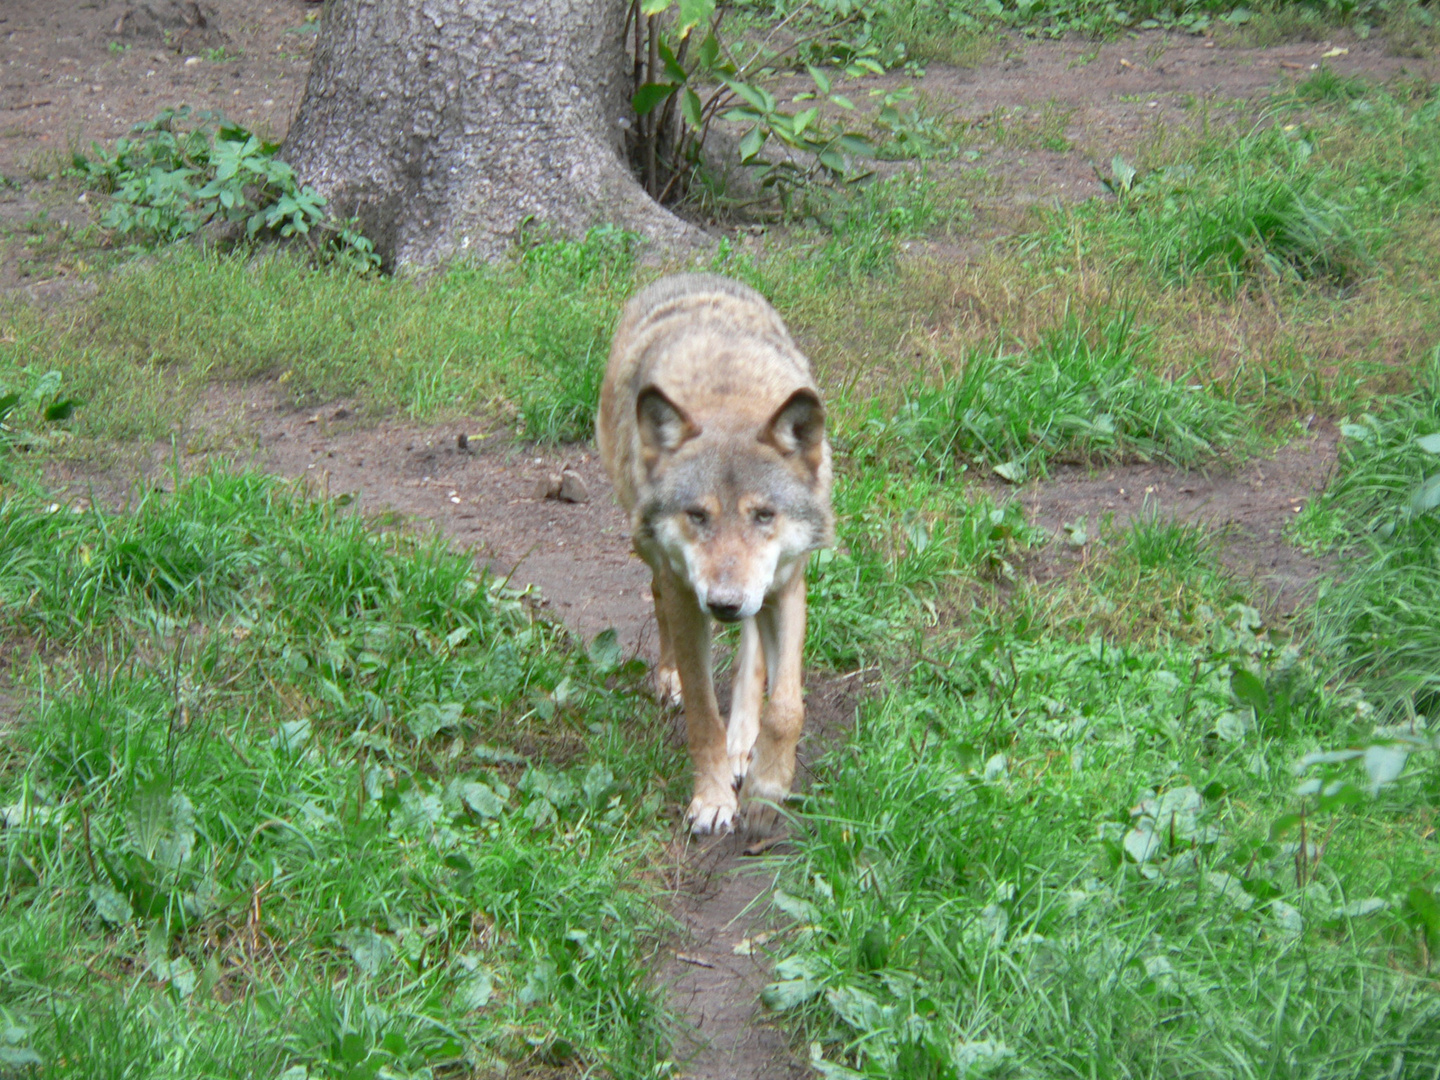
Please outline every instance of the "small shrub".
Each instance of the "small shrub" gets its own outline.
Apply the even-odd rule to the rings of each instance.
[[[291,167],[275,157],[280,144],[263,141],[248,130],[209,112],[194,114],[184,107],[165,111],[132,131],[132,137],[118,140],[113,153],[93,144],[93,158],[77,153],[73,170],[95,187],[112,195],[113,202],[100,223],[120,236],[151,244],[187,238],[213,223],[240,226],[247,241],[263,235],[305,239],[316,250],[366,271],[380,264],[370,241],[350,225],[326,217],[326,200],[310,186],[300,186]]]

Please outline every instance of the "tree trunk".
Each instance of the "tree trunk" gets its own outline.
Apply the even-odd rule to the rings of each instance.
[[[629,0],[330,0],[325,10],[307,88],[281,154],[302,178],[328,197],[336,214],[357,217],[387,266],[427,267],[460,256],[491,258],[503,253],[526,218],[574,234],[606,221],[662,242],[692,245],[702,234],[655,203],[637,183],[623,159],[621,126],[629,92],[623,34]]]

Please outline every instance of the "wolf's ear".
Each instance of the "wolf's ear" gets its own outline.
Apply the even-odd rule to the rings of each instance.
[[[640,436],[644,464],[648,472],[662,456],[670,454],[684,443],[699,434],[699,430],[684,412],[656,387],[649,386],[640,392],[636,402],[638,432]]]
[[[768,422],[760,437],[761,441],[773,447],[786,457],[798,454],[813,475],[818,473],[823,461],[824,447],[824,408],[815,391],[802,389],[794,392]]]

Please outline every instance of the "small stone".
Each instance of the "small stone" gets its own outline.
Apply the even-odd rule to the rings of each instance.
[[[589,501],[590,493],[586,484],[578,474],[566,471],[562,476],[557,495],[560,500],[571,503],[584,503]]]

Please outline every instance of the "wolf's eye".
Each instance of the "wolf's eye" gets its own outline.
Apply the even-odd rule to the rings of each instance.
[[[775,510],[768,508],[758,508],[752,511],[752,518],[755,523],[762,526],[771,524],[774,520],[775,516]]]
[[[694,507],[687,510],[686,513],[691,522],[697,526],[703,526],[707,523],[709,515],[704,508]]]

